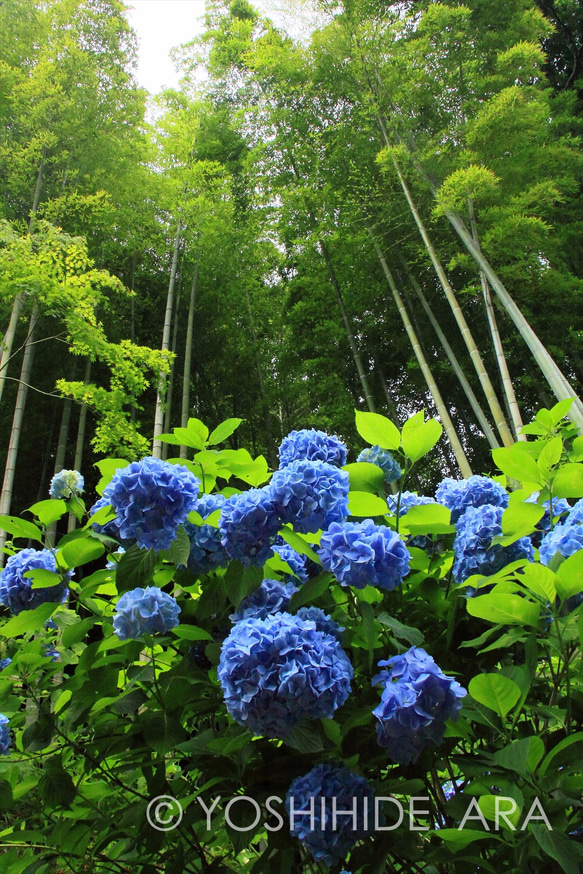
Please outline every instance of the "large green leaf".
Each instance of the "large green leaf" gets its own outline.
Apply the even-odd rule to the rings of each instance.
[[[348,509],[349,515],[359,517],[368,517],[379,516],[388,514],[388,508],[385,500],[369,492],[351,491],[348,495]]]
[[[213,430],[208,439],[208,444],[213,446],[222,442],[228,438],[239,427],[243,420],[239,418],[229,418],[224,421]]]
[[[42,525],[47,526],[54,522],[58,521],[67,511],[67,506],[64,500],[56,499],[50,499],[38,502],[27,509],[38,518]]]
[[[58,555],[65,563],[67,567],[72,568],[79,567],[89,563],[101,557],[105,551],[104,545],[98,540],[88,536],[68,542],[61,550]]]
[[[523,448],[526,444],[521,444],[517,443],[510,447],[499,448],[492,450],[492,456],[495,463],[506,475],[523,483],[535,483],[540,485],[544,485],[544,477],[541,473],[535,460],[529,453],[527,449]]]
[[[5,515],[0,515],[0,529],[4,530],[14,538],[19,538],[30,539],[35,541],[42,542],[42,535],[40,530],[34,523],[13,516]]]
[[[387,418],[381,415],[374,413],[355,410],[356,427],[359,434],[365,441],[372,445],[377,445],[384,449],[391,450],[397,450],[400,445],[400,436],[398,428]]]
[[[583,550],[579,550],[564,560],[557,569],[556,576],[556,586],[557,592],[563,601],[564,600],[583,591]]]
[[[378,617],[379,622],[389,628],[397,638],[405,640],[410,646],[422,646],[424,639],[424,635],[419,629],[407,626],[385,612],[381,612]]]
[[[436,419],[431,419],[425,423],[423,420],[423,411],[412,417],[404,424],[402,432],[402,444],[404,452],[412,462],[416,462],[424,456],[433,448],[440,438],[443,432],[443,428]]]
[[[533,503],[522,502],[520,503],[512,503],[504,510],[501,523],[503,534],[493,538],[493,543],[499,543],[506,546],[511,544],[523,537],[530,535],[535,529],[536,525],[544,515],[544,507]]]
[[[503,675],[498,673],[486,673],[477,675],[470,681],[468,689],[470,694],[476,701],[493,710],[499,715],[504,718],[520,699],[520,689],[516,683]]]
[[[508,625],[537,625],[541,606],[517,595],[493,592],[467,599],[467,609],[470,615],[487,620],[495,624]]]
[[[536,736],[519,739],[512,742],[502,749],[494,753],[493,757],[497,764],[504,768],[515,772],[527,778],[528,778],[534,773],[544,754],[544,744],[540,737]]]
[[[31,580],[31,586],[33,590],[59,586],[63,581],[59,574],[47,570],[42,568],[35,568],[24,573],[24,577]]]
[[[280,534],[287,544],[293,548],[297,552],[307,556],[313,561],[319,565],[321,565],[321,561],[318,555],[303,536],[292,530],[289,526],[286,525],[281,529]]]
[[[553,480],[553,493],[555,497],[562,498],[578,498],[583,497],[583,464],[579,463],[567,463],[558,470]]]
[[[156,562],[156,556],[154,551],[140,548],[134,543],[120,559],[116,569],[116,581],[118,592],[122,593],[137,587],[143,587],[151,582]]]
[[[301,585],[300,589],[292,597],[289,607],[290,612],[294,612],[301,607],[311,603],[327,591],[333,579],[332,574],[324,573],[310,579]]]
[[[384,486],[384,471],[377,465],[366,462],[358,462],[343,466],[343,470],[347,472],[349,476],[350,489],[354,491],[376,493],[382,490]]]
[[[446,507],[436,503],[435,504],[419,505],[411,507],[407,513],[400,520],[400,529],[405,527],[412,535],[423,534],[432,534],[449,533],[455,531],[455,526],[450,524],[450,510]]]
[[[58,606],[58,603],[44,603],[32,610],[25,610],[16,616],[9,619],[4,625],[0,626],[0,632],[3,637],[8,638],[12,638],[30,631],[35,631],[43,627],[45,622],[47,621]]]
[[[583,848],[575,841],[555,830],[549,830],[547,826],[537,823],[530,826],[530,830],[544,853],[551,859],[555,860],[566,874],[580,874],[583,867]]]
[[[224,586],[228,597],[232,605],[237,608],[242,600],[260,586],[263,577],[263,573],[262,569],[254,566],[244,567],[239,561],[231,561],[224,576]]]

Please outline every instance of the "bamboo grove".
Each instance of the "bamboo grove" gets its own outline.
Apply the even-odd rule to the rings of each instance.
[[[370,0],[320,1],[307,13],[317,24],[308,40],[290,36],[244,0],[207,4],[204,33],[178,49],[182,86],[151,99],[135,84],[136,40],[120,0],[5,0],[0,5],[0,306],[3,336],[0,367],[2,491],[0,513],[18,512],[45,494],[50,477],[64,467],[82,469],[104,453],[131,460],[149,451],[162,458],[169,445],[158,438],[194,415],[210,423],[237,416],[245,421],[232,440],[276,465],[275,447],[292,427],[323,427],[354,440],[353,408],[381,412],[400,424],[421,406],[439,416],[448,439],[437,471],[420,469],[420,479],[488,471],[488,449],[510,445],[535,409],[574,396],[583,371],[580,325],[583,260],[580,213],[583,17],[576,0],[481,0],[380,4]],[[582,428],[583,404],[576,400],[569,415]]]

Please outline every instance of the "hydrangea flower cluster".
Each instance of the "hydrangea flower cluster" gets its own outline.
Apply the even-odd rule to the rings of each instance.
[[[530,561],[534,561],[534,551],[529,537],[524,537],[507,546],[498,544],[492,545],[492,537],[503,534],[501,522],[504,507],[486,505],[478,507],[469,507],[458,521],[453,547],[454,555],[453,573],[457,583],[461,583],[474,573],[487,576],[495,574],[509,563],[525,558]]]
[[[540,559],[543,564],[548,565],[556,553],[560,553],[563,557],[567,557],[583,549],[583,499],[576,503],[564,521],[557,525],[543,537],[540,546]]]
[[[325,530],[334,522],[339,522],[346,518],[348,511],[349,478],[347,473],[328,463],[306,460],[292,461],[288,466],[275,472],[270,483],[270,487],[276,509],[283,522],[291,523],[296,531],[303,533],[314,533],[321,529]]]
[[[369,835],[369,816],[371,821],[375,802],[374,789],[366,779],[347,768],[334,764],[319,764],[307,774],[294,780],[286,796],[286,809],[290,819],[290,832],[299,839],[315,860],[332,867],[342,861],[357,841]]]
[[[152,457],[148,457],[117,471],[104,491],[102,501],[112,505],[117,514],[115,522],[122,540],[135,541],[139,547],[158,551],[168,549],[176,536],[178,528],[186,519],[189,512],[194,508],[200,487],[199,479],[183,465],[171,464]]]
[[[406,515],[409,510],[414,506],[436,504],[435,500],[429,497],[419,495],[413,492],[407,491],[401,493],[399,504],[399,517]],[[387,499],[387,504],[390,512],[396,515],[397,511],[398,495],[390,495]]]
[[[509,496],[503,487],[488,477],[473,475],[463,480],[455,480],[449,477],[442,480],[436,491],[436,501],[446,506],[451,512],[451,523],[454,524],[469,507],[480,507],[485,505],[506,508],[509,502]]]
[[[328,634],[336,638],[340,642],[342,642],[342,635],[345,629],[336,622],[322,610],[314,606],[306,606],[297,610],[296,616],[302,620],[314,622],[318,631]]]
[[[11,658],[7,657],[8,658],[0,659],[0,671],[4,670],[6,668],[10,665],[12,661]]]
[[[11,747],[11,739],[9,727],[9,720],[4,714],[0,713],[0,755],[8,755]]]
[[[374,464],[382,469],[384,473],[384,479],[386,483],[390,483],[399,479],[403,472],[399,464],[390,452],[377,445],[363,449],[357,457],[357,462],[365,462]]]
[[[269,489],[252,489],[229,497],[222,506],[219,524],[222,544],[230,558],[239,560],[246,566],[253,565],[262,566],[273,554],[271,542],[279,530],[280,521]]]
[[[346,445],[337,437],[316,429],[304,429],[299,431],[293,430],[284,438],[279,448],[280,469],[286,467],[294,461],[305,460],[325,462],[340,468],[346,463],[348,452]]]
[[[339,523],[332,523],[326,532],[322,535],[319,552],[324,568],[332,572],[339,583],[345,586],[351,585],[361,589],[368,585],[376,585],[389,591],[398,586],[409,571],[410,555],[404,543],[397,533],[385,526],[377,526],[370,518],[358,523],[347,522]]]
[[[77,470],[62,470],[53,476],[50,485],[49,493],[51,498],[62,499],[68,499],[74,496],[78,496],[84,491],[84,477]]]
[[[92,526],[96,532],[107,536],[117,540],[121,541],[120,533],[115,518],[103,525],[93,522]],[[93,516],[100,510],[107,506],[111,506],[110,502],[107,498],[103,496],[97,500],[89,510],[89,516]]]
[[[381,703],[372,711],[377,720],[377,736],[379,745],[388,749],[390,758],[396,763],[406,765],[416,761],[428,740],[438,744],[442,743],[446,720],[451,718],[455,721],[458,717],[462,704],[461,699],[468,693],[456,680],[445,675],[427,652],[420,647],[411,647],[406,653],[378,663],[379,667],[386,668],[373,678],[372,685],[382,685]]]
[[[221,541],[222,536],[219,528],[207,524],[195,525],[187,521],[184,526],[190,541],[190,553],[188,561],[188,569],[194,573],[207,573],[219,567],[225,567],[228,563],[229,557]],[[193,508],[204,520],[218,509],[222,509],[226,500],[223,495],[205,495],[198,500]]]
[[[260,586],[242,600],[236,612],[232,614],[230,618],[233,623],[250,618],[265,619],[268,615],[287,610],[292,596],[299,589],[292,583],[284,583],[267,578],[262,580]]]
[[[302,583],[307,581],[308,575],[306,557],[298,553],[284,541],[282,537],[277,537],[273,546],[273,551],[279,555],[289,566],[292,573],[285,576],[287,581],[294,581]]]
[[[536,525],[536,532],[531,537],[534,545],[538,546],[544,534],[551,530],[551,500],[545,500],[542,505],[545,511],[543,516]],[[564,499],[554,499],[552,502],[552,520],[555,525],[563,520],[570,512],[572,508],[568,502]],[[526,502],[537,504],[538,492],[526,498]]]
[[[127,592],[121,596],[117,604],[113,623],[114,631],[121,641],[137,640],[146,634],[165,633],[179,624],[179,614],[181,610],[175,599],[155,586],[144,588],[139,587]]]
[[[303,719],[331,718],[336,709],[344,703],[350,693],[353,670],[350,662],[336,638],[319,630],[315,623],[284,612],[271,615],[263,619],[246,619],[236,623],[222,646],[218,674],[228,712],[240,724],[249,728],[253,733],[275,738],[283,738]]]
[[[33,582],[32,578],[23,576],[29,571],[40,569],[58,573],[55,558],[52,552],[48,549],[38,550],[27,548],[9,557],[5,567],[0,576],[0,602],[14,615],[18,614],[23,610],[31,610],[46,602],[61,602],[66,596],[67,591],[64,582],[54,586],[36,589],[32,588]]]

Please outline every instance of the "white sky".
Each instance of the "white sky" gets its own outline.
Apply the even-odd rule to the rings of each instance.
[[[169,55],[171,49],[189,41],[203,32],[204,0],[126,0],[128,8],[128,20],[138,36],[138,67],[136,75],[139,84],[153,94],[157,94],[165,87],[178,88],[179,76]],[[315,28],[325,23],[325,15],[316,11],[309,0],[251,0],[252,5],[271,18],[277,26],[282,27],[295,38],[306,38]]]

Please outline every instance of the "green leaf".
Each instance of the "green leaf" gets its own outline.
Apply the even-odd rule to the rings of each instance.
[[[32,580],[32,589],[34,590],[52,587],[61,585],[64,582],[59,574],[41,568],[38,568],[25,572],[24,577]]]
[[[548,411],[550,415],[549,418],[553,426],[556,426],[561,420],[567,416],[575,398],[567,398],[569,399],[562,400],[557,403]]]
[[[163,433],[159,435],[158,439],[162,442],[177,446],[183,445],[179,439],[173,434],[169,433]]]
[[[384,488],[384,471],[377,465],[366,462],[358,462],[345,465],[342,469],[348,473],[349,477],[350,489],[359,492],[365,492],[376,493],[380,491]]]
[[[116,569],[116,580],[118,592],[122,593],[137,587],[142,587],[151,581],[156,563],[156,553],[152,550],[141,549],[134,543],[121,558]]]
[[[563,449],[563,442],[561,437],[557,436],[552,438],[546,443],[538,457],[537,462],[539,468],[543,473],[546,472],[547,476],[551,468],[558,463],[561,457]]]
[[[202,438],[200,434],[195,431],[191,431],[187,428],[178,427],[174,429],[174,438],[177,442],[173,445],[183,445],[189,448],[200,450],[204,449],[206,444],[205,439]]]
[[[95,525],[103,526],[116,518],[116,512],[111,505],[106,505],[97,510],[90,518],[84,527],[84,530],[90,530]]]
[[[20,538],[31,539],[42,543],[42,535],[40,529],[33,523],[13,516],[5,515],[0,515],[0,530],[4,530],[14,538]]]
[[[228,468],[232,475],[254,487],[258,487],[266,482],[270,477],[268,464],[264,456],[260,455],[250,463],[239,464],[231,463]]]
[[[330,584],[333,580],[332,574],[324,573],[310,579],[303,583],[298,591],[292,596],[289,607],[289,611],[293,613],[301,607],[311,603],[328,590]]]
[[[379,622],[389,628],[397,638],[404,640],[412,646],[421,646],[424,640],[424,636],[421,631],[415,628],[405,625],[385,612],[379,614],[378,618]]]
[[[423,412],[412,417],[404,424],[402,432],[402,443],[404,451],[411,461],[415,463],[428,453],[435,445],[440,438],[443,432],[443,428],[436,419],[431,419],[424,423],[422,419]]]
[[[533,592],[542,597],[551,603],[554,603],[557,592],[555,585],[555,574],[547,567],[543,565],[533,563],[529,563],[524,567],[523,571],[519,576],[520,583],[524,585]]]
[[[44,626],[44,624],[50,617],[60,604],[57,602],[44,603],[32,610],[25,610],[8,620],[5,625],[1,626],[1,635],[5,638],[12,638],[30,631],[36,631]]]
[[[38,502],[29,507],[28,511],[35,515],[46,528],[52,523],[59,520],[67,511],[67,506],[64,500],[56,499],[50,499]]]
[[[186,732],[182,727],[179,720],[171,717],[165,712],[161,713],[155,712],[146,714],[145,720],[145,724],[143,732],[146,743],[160,755],[170,752],[180,743],[186,740]]]
[[[470,615],[489,621],[495,624],[508,625],[537,625],[541,606],[517,595],[507,594],[501,594],[497,592],[492,592],[487,594],[474,597],[467,600],[467,609]]]
[[[98,494],[102,495],[105,488],[109,483],[117,470],[127,467],[129,463],[127,459],[111,458],[99,460],[95,465],[101,473],[101,478],[96,487]]]
[[[356,429],[361,437],[367,442],[372,445],[377,445],[384,449],[391,450],[397,450],[400,445],[400,436],[398,428],[387,418],[381,415],[374,413],[355,410]]]
[[[280,534],[287,544],[293,548],[298,553],[306,555],[313,561],[319,565],[321,565],[321,561],[318,555],[302,536],[296,532],[293,531],[292,528],[286,525],[281,529]]]
[[[528,826],[544,853],[550,858],[555,860],[566,874],[580,874],[582,868],[583,848],[575,841],[555,830],[550,831],[545,825],[536,823]]]
[[[182,624],[172,629],[172,632],[181,639],[194,641],[205,640],[213,641],[213,639],[211,634],[205,630],[196,626],[188,625],[182,625]]]
[[[350,516],[365,517],[370,517],[384,515],[388,514],[388,507],[386,501],[375,495],[368,492],[353,491],[348,493],[348,512]]]
[[[583,591],[583,550],[579,550],[564,560],[560,565],[556,573],[556,588],[560,598],[564,600]]]
[[[521,808],[519,804],[513,811],[512,806],[508,806],[506,799],[498,795],[485,794],[478,799],[478,805],[485,818],[499,825],[503,828],[507,828],[506,819],[516,828],[520,822],[521,814]]]
[[[543,756],[545,751],[543,742],[539,736],[533,736],[513,741],[504,748],[494,753],[493,758],[497,764],[506,769],[517,773],[528,778],[534,773]]]
[[[227,595],[232,605],[237,608],[243,599],[254,591],[260,585],[263,578],[263,569],[252,566],[245,568],[239,561],[231,561],[228,566],[224,576],[224,584]]]
[[[306,721],[301,723],[291,730],[283,740],[286,745],[304,754],[312,754],[320,752],[324,749],[324,743],[320,732],[316,726],[311,722]]]
[[[476,701],[493,710],[499,715],[504,718],[520,699],[520,689],[516,683],[499,673],[478,674],[470,681],[468,689],[469,693]]]
[[[567,463],[558,470],[553,480],[552,487],[554,496],[560,498],[576,498],[583,497],[583,464],[579,463]]]
[[[544,777],[549,767],[555,758],[571,748],[572,746],[577,745],[579,753],[574,750],[570,750],[567,757],[571,762],[578,762],[582,761],[583,755],[583,730],[570,735],[559,742],[547,755],[541,765],[539,771],[540,778]],[[556,768],[561,762],[561,758],[558,762]]]
[[[501,523],[503,535],[493,538],[493,543],[499,543],[505,546],[513,543],[517,540],[530,534],[535,530],[536,525],[544,515],[544,507],[533,503],[521,502],[523,503],[512,503],[503,511]]]
[[[220,443],[227,439],[239,427],[243,420],[239,418],[229,418],[224,421],[213,430],[208,439],[208,443],[211,445],[215,445]]]
[[[451,525],[450,520],[450,510],[446,507],[439,504],[413,506],[405,515],[400,518],[400,529],[404,528],[413,535],[420,534],[432,534],[449,533],[455,531],[455,526]]]
[[[177,530],[177,533],[168,550],[164,550],[159,553],[160,558],[177,565],[186,566],[190,555],[190,541],[187,532],[181,524]]]
[[[583,435],[582,435],[575,438],[572,443],[571,452],[569,455],[569,460],[573,462],[583,461]]]
[[[517,443],[510,447],[500,448],[492,450],[492,456],[494,461],[500,470],[508,476],[523,483],[535,483],[539,485],[544,485],[545,479],[538,467],[536,462],[527,450],[520,447],[526,445]]]
[[[71,777],[63,768],[59,759],[58,763],[50,759],[44,762],[44,772],[39,782],[38,787],[41,797],[50,808],[56,807],[69,807],[75,798],[76,792],[75,786]]]
[[[378,625],[375,621],[374,613],[371,605],[365,602],[360,604],[360,621],[358,625],[352,641],[352,646],[361,646],[371,652],[375,649],[382,646],[379,633]]]
[[[88,617],[64,629],[62,633],[62,642],[64,647],[68,648],[84,639],[89,631],[95,624],[95,619],[92,617]]]
[[[72,568],[79,567],[89,563],[101,557],[105,551],[105,547],[100,541],[90,537],[83,537],[69,542],[58,552],[57,557],[62,559],[68,568]]]

